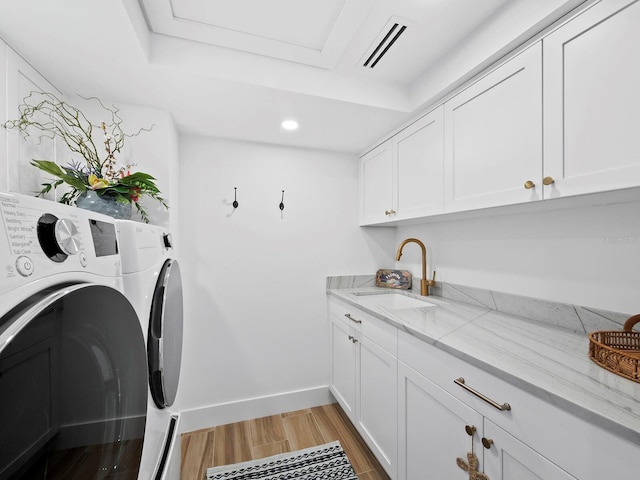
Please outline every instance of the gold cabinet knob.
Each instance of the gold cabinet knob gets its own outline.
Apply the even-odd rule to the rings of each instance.
[[[543,184],[546,186],[550,185],[554,183],[555,183],[555,181],[552,177],[548,176],[543,178]]]
[[[470,436],[473,436],[477,430],[475,426],[471,425],[466,425],[465,428],[466,433]]]
[[[494,442],[492,439],[489,439],[485,437],[482,437],[481,441],[484,448],[486,449],[490,449]]]
[[[385,210],[385,215],[391,215],[397,213],[393,210]]]
[[[533,181],[529,180],[527,180],[524,184],[524,188],[527,189],[531,189],[535,187],[535,183]]]

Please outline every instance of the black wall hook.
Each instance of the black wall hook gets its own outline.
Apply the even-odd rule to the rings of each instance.
[[[237,187],[234,187],[234,200],[232,204],[234,208],[237,208],[239,204],[237,201],[236,197],[237,191]]]
[[[282,212],[284,209],[284,192],[286,191],[282,190],[282,197],[281,201],[279,205],[279,208]]]

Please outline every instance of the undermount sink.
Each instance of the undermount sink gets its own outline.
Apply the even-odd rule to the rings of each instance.
[[[362,295],[362,301],[385,308],[395,310],[400,309],[427,307],[435,306],[434,304],[418,299],[397,293],[370,293]]]

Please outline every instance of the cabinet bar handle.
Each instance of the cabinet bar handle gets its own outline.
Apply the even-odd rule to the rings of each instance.
[[[479,392],[465,384],[465,379],[461,377],[454,380],[454,383],[458,385],[489,404],[501,411],[511,410],[511,406],[507,403],[500,404],[491,399]]]
[[[355,336],[350,335],[348,337],[352,342],[353,343],[357,343],[358,340],[354,337]]]
[[[351,316],[352,315],[348,313],[343,315],[348,318],[350,320],[358,324],[360,324],[363,322],[360,320],[356,319]]]

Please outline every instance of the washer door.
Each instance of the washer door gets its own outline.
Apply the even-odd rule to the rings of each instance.
[[[161,270],[154,292],[150,315],[148,341],[149,381],[154,402],[161,409],[172,405],[176,397],[179,380],[181,361],[183,330],[183,297],[181,276],[178,261],[169,259],[165,262]]]
[[[0,319],[0,479],[103,479],[108,478],[137,479],[145,427],[147,402],[145,349],[143,335],[134,309],[126,298],[115,289],[95,284],[75,284],[48,288],[18,305]]]

